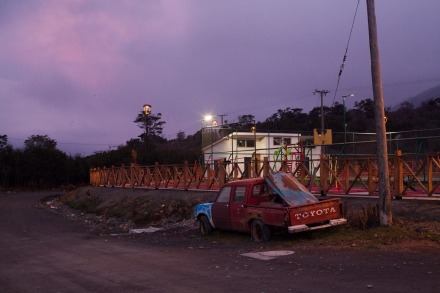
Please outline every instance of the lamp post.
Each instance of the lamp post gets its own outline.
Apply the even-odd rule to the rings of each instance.
[[[256,144],[256,123],[254,119],[253,121],[253,126],[251,128],[251,132],[253,133],[254,137],[254,168],[254,172],[255,176],[254,176],[255,178],[258,171],[257,161]]]
[[[210,128],[209,135],[209,143],[211,147],[210,157],[212,159],[207,161],[213,161],[213,157],[212,134],[212,127],[217,126],[217,121],[215,120],[213,120],[213,116],[209,114],[203,117],[202,123],[203,125],[203,122],[211,122],[212,125],[209,127]],[[208,127],[209,126],[205,126],[204,128],[208,128]],[[202,140],[202,145],[203,143],[203,138]]]
[[[343,100],[343,114],[344,130],[344,147],[346,143],[346,132],[347,128],[346,117],[346,106],[345,101],[346,103],[346,97],[350,97],[354,96],[354,94],[350,94],[348,95],[344,95],[342,96]]]
[[[143,107],[143,112],[145,120],[145,135],[144,139],[145,151],[146,159],[147,157],[147,145],[148,127],[148,120],[147,116],[151,114],[151,112],[152,106],[149,104],[144,104]]]

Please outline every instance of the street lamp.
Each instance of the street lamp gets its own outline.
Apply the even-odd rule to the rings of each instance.
[[[152,106],[149,104],[144,104],[143,107],[143,112],[146,116],[147,115],[151,114],[151,110]]]
[[[202,122],[205,121],[203,122],[208,122],[212,121],[213,117],[212,115],[208,114],[209,115],[205,115],[203,118]]]
[[[145,151],[146,159],[147,157],[147,145],[148,127],[148,120],[147,116],[151,114],[151,112],[152,106],[149,104],[144,104],[143,107],[143,112],[145,120],[145,138],[144,136]]]
[[[346,107],[345,105],[346,97],[350,97],[354,96],[354,94],[350,94],[348,95],[344,95],[342,96],[343,100],[343,114],[344,130],[344,145],[345,147],[346,139],[347,126],[346,119]]]
[[[207,125],[203,127],[203,123],[205,122],[207,123],[211,122],[211,124],[209,134],[209,143],[211,146],[211,151],[210,156],[211,160],[208,159],[208,163],[210,161],[212,161],[213,164],[213,149],[212,128],[218,125],[216,120],[213,120],[213,116],[209,114],[203,117],[202,124],[202,135],[205,131],[204,128],[208,128],[208,125]],[[202,147],[204,148],[203,142],[204,144],[203,138],[203,134],[202,136]]]

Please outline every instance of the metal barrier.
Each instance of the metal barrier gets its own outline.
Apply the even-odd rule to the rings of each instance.
[[[363,194],[374,195],[378,188],[378,171],[376,159],[369,157],[359,158],[335,157],[322,155],[319,160],[299,161],[284,161],[277,165],[265,158],[263,162],[242,164],[219,161],[214,164],[196,164],[164,165],[157,164],[150,166],[142,166],[135,164],[129,166],[94,168],[90,169],[90,184],[94,186],[105,186],[157,188],[216,190],[226,183],[230,181],[263,176],[271,172],[282,171],[290,173],[311,191],[326,194],[336,193],[341,194]],[[421,159],[405,158],[400,151],[396,151],[394,155],[389,158],[390,169],[390,185],[394,196],[399,197],[417,194],[424,194],[431,196],[435,193],[440,193],[440,160],[438,156],[428,155]]]

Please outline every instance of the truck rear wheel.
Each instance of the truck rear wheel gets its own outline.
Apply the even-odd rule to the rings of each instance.
[[[208,217],[204,215],[202,215],[199,220],[199,225],[200,231],[202,235],[207,235],[211,233],[213,229],[213,228],[210,223]]]
[[[265,242],[270,241],[271,237],[271,229],[260,220],[256,220],[252,222],[251,227],[251,238],[256,242]]]

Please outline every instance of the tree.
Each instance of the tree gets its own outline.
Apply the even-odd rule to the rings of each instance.
[[[179,131],[176,136],[176,139],[179,141],[184,141],[186,139],[186,135],[184,131]]]
[[[8,183],[9,179],[12,169],[12,154],[13,150],[12,146],[8,143],[8,139],[7,135],[0,135],[0,174],[1,186],[5,187]]]
[[[355,102],[355,109],[357,109],[368,118],[374,118],[374,101],[371,99],[364,99],[359,102]]]
[[[302,112],[302,108],[289,108],[283,109],[278,109],[278,111],[265,120],[262,124],[262,128],[263,127],[269,130],[274,129],[293,131],[299,132],[304,131],[310,131],[310,120],[307,114]]]
[[[7,135],[0,135],[0,150],[2,150],[6,148],[9,144],[8,143],[8,139]]]
[[[409,102],[405,102],[400,104],[400,106],[398,110],[388,114],[387,117],[387,127],[388,131],[392,131],[407,130],[412,130],[416,128],[417,116],[418,116],[415,109],[413,104]]]
[[[66,182],[67,178],[66,179],[67,158],[66,154],[56,148],[57,142],[46,135],[33,135],[25,140],[25,147],[23,153],[23,158],[20,165],[22,170],[21,175],[22,181],[29,186],[43,188],[60,185]]]
[[[329,109],[325,117],[325,124],[327,129],[332,129],[333,133],[338,132],[343,132],[344,130],[344,105],[337,102]]]
[[[159,149],[158,145],[165,143],[166,139],[162,138],[163,126],[166,122],[161,120],[163,115],[161,113],[145,115],[143,112],[140,112],[134,121],[140,128],[144,129],[144,131],[139,137],[143,140],[144,146],[143,150],[140,149],[136,150],[137,154],[137,158],[139,162],[146,163],[153,163],[156,161],[160,161],[161,157],[157,150]]]
[[[47,135],[33,135],[24,141],[25,147],[27,150],[35,148],[48,149],[56,149],[57,143],[56,141],[52,139]]]
[[[236,130],[236,131],[241,130],[245,131],[249,129],[249,131],[252,124],[253,126],[255,119],[254,115],[248,114],[244,115],[239,115],[237,120],[239,120],[237,122],[229,123],[228,126],[230,128]],[[224,133],[222,132],[222,134],[226,134]]]
[[[145,137],[149,137],[154,136],[159,137],[162,135],[163,129],[163,125],[167,123],[166,122],[161,120],[162,119],[162,115],[161,113],[145,115],[143,112],[139,113],[134,121],[138,126],[140,128],[144,130],[144,134],[143,132],[139,137],[145,139]]]
[[[255,120],[255,116],[250,114],[246,114],[248,115],[242,115],[238,116],[238,125],[242,126],[244,128],[248,127],[248,126],[253,124]]]
[[[428,101],[422,103],[422,105],[417,110],[418,124],[416,125],[417,129],[430,128],[436,128],[440,127],[440,97],[437,98],[428,100]]]
[[[314,107],[309,113],[310,127],[311,125],[310,129],[314,128],[319,129],[321,129],[321,115],[322,115],[321,111],[321,107]],[[326,116],[327,118],[331,110],[331,108],[327,106],[323,106],[324,120],[324,127],[325,129],[329,128],[327,123],[326,122]]]
[[[347,125],[347,131],[360,132],[375,132],[374,115],[374,101],[370,99],[366,99],[359,102],[355,102],[355,108],[348,111],[346,116],[348,121],[351,121]]]

